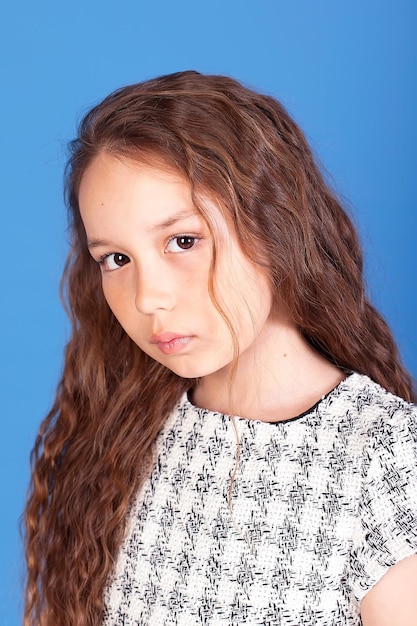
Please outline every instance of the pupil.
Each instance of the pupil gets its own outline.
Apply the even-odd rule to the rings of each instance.
[[[189,237],[180,237],[179,240],[179,244],[178,244],[181,248],[186,249],[191,248],[193,244],[193,238]]]
[[[115,258],[115,261],[117,265],[123,265],[125,261],[124,255],[120,254],[117,254]]]

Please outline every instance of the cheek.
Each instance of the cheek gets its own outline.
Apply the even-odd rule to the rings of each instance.
[[[125,323],[130,315],[131,303],[131,297],[127,290],[116,281],[113,282],[109,279],[103,278],[102,285],[103,294],[110,308],[115,316],[124,328]]]
[[[256,268],[244,261],[236,267],[231,267],[227,274],[223,275],[223,280],[219,282],[217,291],[221,307],[225,312],[237,334],[256,332],[265,322],[269,317],[272,307],[272,294],[267,277]]]

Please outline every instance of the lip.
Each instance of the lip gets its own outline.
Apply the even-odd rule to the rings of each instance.
[[[160,351],[164,354],[175,354],[183,350],[190,342],[192,337],[169,332],[165,332],[158,335],[152,335],[150,338],[150,343],[156,345]]]

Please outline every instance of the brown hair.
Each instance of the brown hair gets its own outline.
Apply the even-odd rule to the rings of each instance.
[[[253,261],[268,269],[276,300],[286,307],[293,321],[311,345],[338,367],[364,373],[391,391],[409,400],[414,398],[411,379],[401,364],[389,327],[366,299],[362,274],[362,256],[354,227],[320,173],[301,131],[275,99],[251,91],[230,78],[182,72],[126,87],[114,92],[86,115],[72,144],[67,174],[67,197],[70,213],[72,240],[63,282],[73,334],[66,348],[64,370],[53,407],[43,423],[32,454],[33,473],[31,490],[26,511],[26,545],[28,568],[25,625],[99,625],[103,615],[103,591],[123,534],[127,509],[140,484],[156,435],[181,394],[194,383],[180,378],[144,354],[123,331],[104,300],[99,269],[88,252],[77,199],[81,176],[100,151],[144,162],[156,157],[188,178],[196,203],[202,190],[218,200],[232,222],[244,250]]]

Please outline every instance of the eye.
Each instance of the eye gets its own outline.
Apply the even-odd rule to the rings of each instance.
[[[103,257],[99,260],[99,264],[103,267],[104,270],[108,271],[112,271],[116,270],[130,262],[130,260],[128,256],[121,253],[111,253],[113,254],[108,254]]]
[[[178,252],[185,251],[191,249],[195,245],[198,240],[198,238],[194,236],[186,235],[179,235],[172,238],[168,243],[166,250],[170,252]]]

